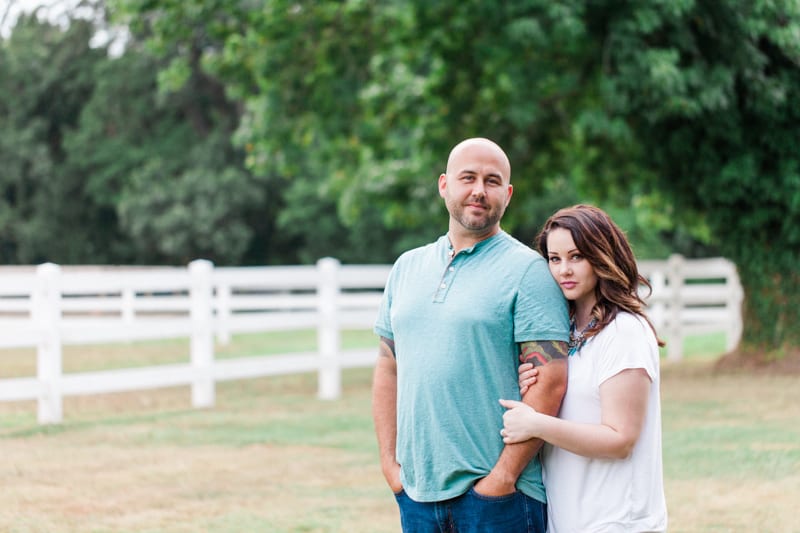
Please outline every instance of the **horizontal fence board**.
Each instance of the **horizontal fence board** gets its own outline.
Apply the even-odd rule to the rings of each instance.
[[[338,314],[337,319],[341,327],[348,329],[372,329],[375,324],[377,316],[377,311],[366,310],[364,311],[358,311],[344,310]]]
[[[216,361],[212,369],[212,374],[216,380],[224,381],[310,372],[318,370],[319,366],[319,355],[315,352],[306,352],[283,355],[266,355],[222,360]]]
[[[361,350],[351,350],[340,355],[340,365],[344,368],[358,368],[375,365],[374,364],[377,358],[378,350],[376,341],[376,345],[375,349]]]
[[[31,312],[32,306],[31,299],[27,297],[25,298],[0,298],[0,313],[4,313],[9,312],[22,314]]]
[[[142,340],[153,340],[186,337],[192,333],[193,327],[191,320],[187,318],[172,318],[168,320],[159,319],[151,320],[137,319],[135,326],[120,319],[82,319],[63,320],[59,329],[62,342],[66,344],[78,345],[83,344],[101,344]]]
[[[383,289],[388,278],[391,269],[391,265],[354,265],[340,271],[338,275],[338,280],[342,288],[366,288],[370,287]]]
[[[705,284],[701,285],[681,286],[677,295],[669,287],[663,290],[650,296],[642,295],[648,303],[650,305],[661,302],[670,302],[676,299],[683,305],[694,305],[698,304],[711,305],[718,305],[725,306],[735,297],[727,285],[714,285]]]
[[[340,309],[359,309],[367,307],[378,309],[382,299],[382,290],[381,292],[347,293],[341,293],[338,297],[337,304]]]
[[[681,264],[681,269],[683,277],[688,280],[695,279],[721,278],[725,278],[736,274],[735,268],[728,260],[720,258],[711,258],[707,259],[700,259],[684,260]]]
[[[36,400],[40,394],[41,384],[37,378],[23,377],[19,378],[0,379],[0,401],[8,402],[17,401]]]
[[[131,368],[92,372],[63,374],[61,382],[61,389],[64,394],[72,396],[113,393],[188,385],[192,382],[195,371],[190,364],[174,364],[137,368]]]
[[[0,276],[0,295],[19,296],[23,295],[26,296],[32,292],[36,284],[37,279],[35,274],[9,274],[5,273]]]
[[[717,285],[702,284],[698,285],[686,285],[680,288],[680,299],[684,305],[703,304],[717,304],[724,305],[731,300],[731,289],[726,285]]]
[[[236,314],[225,320],[225,327],[232,332],[244,333],[247,332],[293,330],[302,329],[315,329],[319,323],[318,312],[314,312],[273,313]]]
[[[74,273],[64,272],[61,277],[62,289],[65,294],[83,294],[116,293],[129,289],[142,293],[147,293],[167,291],[187,291],[190,286],[190,277],[185,269],[156,269],[144,271],[121,271],[111,272],[102,270],[95,272],[78,272]]]
[[[728,324],[732,319],[730,311],[724,308],[687,308],[682,311],[681,316],[681,325],[689,325],[699,323],[705,323],[718,326]]]
[[[131,305],[131,310],[135,313],[152,313],[156,312],[167,313],[179,313],[183,314],[188,313],[190,306],[190,301],[189,296],[173,295],[167,296],[138,296]]]
[[[302,266],[232,267],[224,267],[215,269],[212,280],[218,284],[223,284],[240,289],[254,288],[263,289],[314,289],[318,283],[318,274],[316,266],[306,265]]]
[[[228,299],[227,304],[233,312],[239,311],[260,310],[290,310],[299,309],[303,310],[314,309],[318,308],[318,298],[316,294],[279,294],[275,295],[233,295]],[[215,305],[219,308],[220,302],[218,298]]]
[[[36,347],[42,335],[42,329],[29,319],[8,319],[4,318],[0,320],[0,348],[13,348]]]

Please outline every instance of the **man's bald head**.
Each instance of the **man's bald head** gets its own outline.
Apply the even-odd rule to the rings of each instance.
[[[457,144],[451,151],[448,158],[446,172],[449,176],[452,172],[458,172],[458,164],[461,160],[463,155],[468,152],[476,151],[491,152],[494,156],[498,163],[506,181],[510,183],[511,173],[511,167],[509,159],[501,147],[491,140],[486,138],[477,137],[464,140]]]

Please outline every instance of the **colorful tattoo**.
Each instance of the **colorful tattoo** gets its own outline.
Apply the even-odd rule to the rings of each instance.
[[[524,363],[531,363],[535,366],[542,366],[553,360],[566,358],[568,354],[566,342],[556,341],[529,341],[520,344],[520,361]]]

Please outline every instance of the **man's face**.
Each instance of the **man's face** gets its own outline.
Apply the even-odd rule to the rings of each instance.
[[[463,148],[450,159],[446,174],[442,174],[439,179],[439,190],[451,218],[469,232],[481,233],[499,227],[499,223],[510,200],[512,193],[512,187],[509,182],[510,170],[504,155],[492,146],[477,143]]]

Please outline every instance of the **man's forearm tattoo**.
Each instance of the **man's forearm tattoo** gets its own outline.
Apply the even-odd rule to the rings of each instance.
[[[395,348],[395,344],[394,340],[381,336],[380,339],[387,347],[391,353],[392,357],[396,358]]]
[[[520,361],[524,363],[531,363],[535,366],[540,366],[557,359],[565,359],[568,355],[568,350],[567,343],[560,341],[529,341],[520,344]]]

